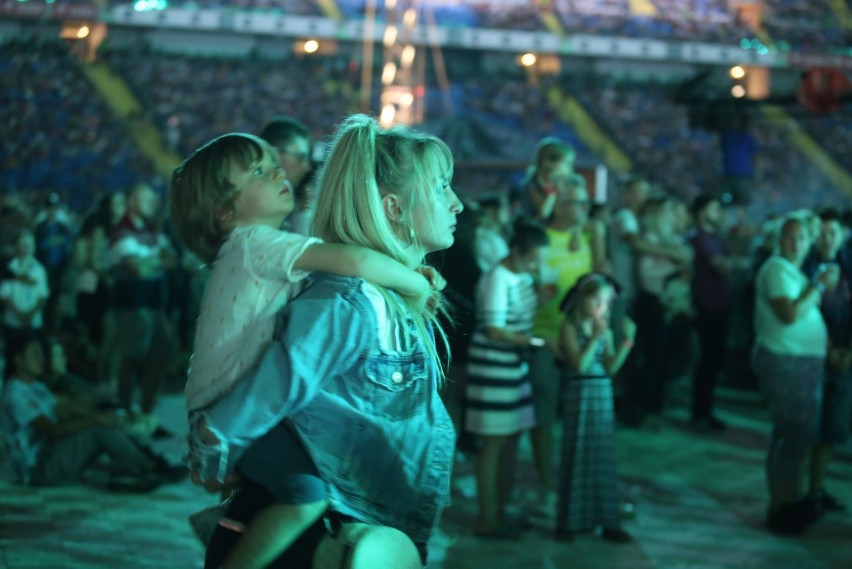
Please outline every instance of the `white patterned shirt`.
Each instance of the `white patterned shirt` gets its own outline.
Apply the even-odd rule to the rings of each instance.
[[[308,276],[308,271],[293,271],[294,263],[310,245],[322,242],[318,239],[257,225],[235,228],[221,248],[212,268],[211,274],[202,298],[186,389],[187,409],[192,410],[204,408],[232,389],[247,370],[257,363],[264,349],[272,339],[275,327],[275,317],[297,289],[296,283]]]

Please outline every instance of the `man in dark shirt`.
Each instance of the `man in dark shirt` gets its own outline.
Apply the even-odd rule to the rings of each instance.
[[[701,353],[693,384],[692,403],[692,424],[700,430],[724,430],[725,424],[713,415],[715,401],[714,390],[717,378],[724,365],[727,352],[727,338],[732,302],[732,288],[729,276],[736,263],[729,255],[727,248],[718,233],[722,222],[723,214],[720,201],[711,195],[704,194],[695,198],[692,209],[697,229],[689,240],[694,251],[692,293]]]

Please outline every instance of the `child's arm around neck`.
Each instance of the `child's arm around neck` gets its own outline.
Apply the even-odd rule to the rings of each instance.
[[[295,262],[294,268],[306,271],[320,271],[334,274],[361,278],[385,288],[393,289],[405,296],[418,297],[430,290],[430,284],[424,276],[390,257],[386,255],[365,247],[355,245],[331,243],[317,243],[308,247]]]

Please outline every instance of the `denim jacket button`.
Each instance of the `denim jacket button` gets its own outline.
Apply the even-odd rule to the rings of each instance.
[[[403,374],[398,371],[394,371],[391,376],[391,380],[394,384],[398,384],[402,383],[403,379]]]

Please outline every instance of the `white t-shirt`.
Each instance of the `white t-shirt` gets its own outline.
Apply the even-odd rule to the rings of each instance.
[[[661,296],[665,287],[665,281],[671,275],[677,272],[677,266],[666,256],[644,253],[638,256],[637,270],[639,290],[656,295]],[[645,239],[650,243],[661,243],[660,237],[653,233],[645,233]]]
[[[0,300],[10,302],[19,312],[30,312],[43,300],[48,298],[49,294],[46,271],[41,263],[33,257],[25,259],[15,257],[9,262],[8,269],[13,276],[0,282]],[[3,314],[3,321],[5,325],[17,329],[22,328],[23,324],[15,312],[7,308]],[[40,329],[43,324],[42,311],[33,314],[29,328]],[[25,277],[33,282],[27,282],[14,277]]]
[[[627,208],[621,208],[613,215],[610,234],[611,238],[609,245],[613,276],[621,287],[621,297],[632,300],[636,292],[636,264],[633,248],[629,240],[630,236],[640,233],[639,223],[634,212]]]
[[[311,244],[320,243],[318,239],[263,226],[248,226],[235,228],[220,250],[202,298],[186,389],[187,409],[194,410],[207,406],[229,391],[249,368],[257,363],[264,349],[272,339],[275,326],[275,317],[296,289],[295,283],[305,278],[309,272],[292,270],[294,263]]]
[[[756,280],[755,328],[758,342],[767,349],[777,354],[799,356],[826,357],[828,342],[827,329],[818,306],[814,304],[808,312],[794,322],[787,324],[780,320],[771,306],[770,299],[786,297],[796,300],[808,285],[808,279],[797,267],[781,256],[773,256],[766,261],[759,271]]]

